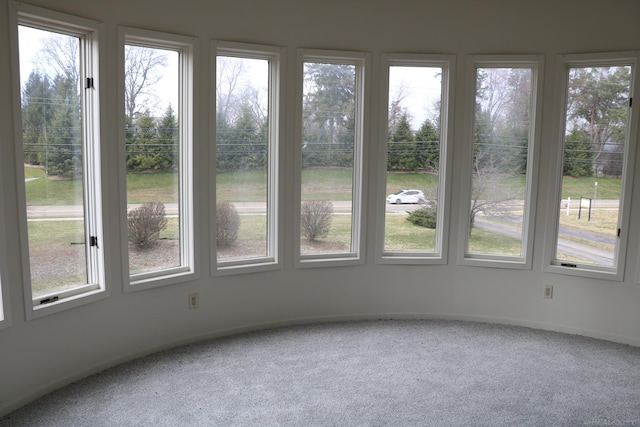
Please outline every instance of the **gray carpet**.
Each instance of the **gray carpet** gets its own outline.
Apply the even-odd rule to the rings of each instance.
[[[159,353],[118,366],[58,390],[0,419],[1,426],[233,426],[519,426],[640,425],[640,348],[588,338],[517,327],[453,321],[370,321],[322,324],[274,329],[207,341]]]

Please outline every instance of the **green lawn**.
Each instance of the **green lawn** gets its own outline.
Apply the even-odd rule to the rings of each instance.
[[[562,198],[565,199],[569,196],[572,200],[576,200],[582,197],[593,198],[595,190],[595,182],[598,182],[596,199],[619,199],[621,180],[612,178],[593,177],[581,178],[563,177]]]

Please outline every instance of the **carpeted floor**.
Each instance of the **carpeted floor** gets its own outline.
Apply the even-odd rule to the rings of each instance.
[[[53,392],[0,420],[2,426],[361,426],[619,426],[640,425],[640,348],[588,338],[517,327],[466,322],[465,321],[379,321],[334,323],[282,328],[205,341],[159,353],[118,366]]]

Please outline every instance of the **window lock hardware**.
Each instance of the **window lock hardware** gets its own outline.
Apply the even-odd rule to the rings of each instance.
[[[86,79],[86,89],[93,89],[94,87],[94,79],[93,77],[89,77],[87,78]]]
[[[90,236],[89,240],[90,246],[91,247],[95,247],[99,249],[98,241],[98,237],[94,236]]]
[[[617,237],[620,238],[621,234],[621,230],[619,227],[617,230]]]
[[[55,302],[59,300],[59,297],[57,296],[53,296],[51,297],[50,297],[40,300],[40,305],[49,304]]]
[[[560,264],[563,268],[564,267],[576,268],[577,266],[576,264],[572,263],[562,263]]]

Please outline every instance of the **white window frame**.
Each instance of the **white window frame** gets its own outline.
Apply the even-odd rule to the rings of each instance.
[[[540,55],[470,55],[467,59],[467,73],[466,80],[468,87],[465,105],[465,129],[464,161],[461,173],[463,189],[461,195],[459,224],[465,225],[460,228],[459,239],[458,264],[471,266],[530,270],[532,266],[536,203],[540,149],[541,122],[543,101],[544,56]],[[531,116],[527,158],[527,180],[525,190],[525,207],[522,227],[522,256],[514,256],[468,253],[468,232],[470,217],[472,186],[472,163],[473,157],[477,68],[526,68],[532,70],[531,83]]]
[[[14,136],[16,143],[16,177],[18,181],[18,205],[24,297],[26,317],[29,320],[106,298],[110,295],[110,289],[105,278],[102,202],[101,197],[102,192],[101,143],[106,139],[100,125],[102,116],[99,99],[104,87],[99,77],[105,75],[103,54],[99,46],[104,46],[105,25],[96,21],[49,10],[17,2],[11,2],[10,9],[11,44],[13,73]],[[26,205],[26,196],[23,171],[22,122],[20,103],[21,99],[19,72],[19,45],[17,35],[18,25],[25,25],[49,31],[59,32],[80,38],[80,62],[81,82],[91,77],[94,87],[82,90],[83,138],[83,165],[85,232],[87,243],[87,266],[88,284],[73,289],[33,298],[31,283]],[[88,243],[89,236],[97,237],[98,245],[92,247]]]
[[[447,264],[450,215],[451,157],[449,153],[449,141],[453,141],[453,102],[455,95],[454,88],[456,59],[455,55],[409,54],[396,54],[388,53],[382,55],[381,81],[385,84],[381,94],[379,136],[380,134],[378,180],[382,182],[378,187],[377,197],[378,214],[381,219],[380,224],[377,228],[376,262],[382,264]],[[439,171],[436,238],[435,252],[417,251],[393,251],[384,249],[385,240],[387,164],[388,150],[389,72],[391,66],[424,67],[436,67],[442,69],[441,92],[441,107]]]
[[[0,330],[10,326],[11,321],[10,312],[10,308],[8,304],[9,300],[9,292],[7,282],[8,263],[7,262],[8,257],[7,238],[5,228],[5,209],[3,184],[5,180],[3,176],[0,173]]]
[[[210,157],[210,175],[209,182],[212,183],[210,212],[212,217],[210,242],[211,252],[211,274],[218,276],[276,270],[282,268],[283,248],[280,243],[282,239],[283,219],[280,192],[283,171],[280,170],[280,145],[283,135],[285,117],[281,112],[281,105],[285,96],[285,79],[286,49],[281,47],[215,40],[211,44],[211,65],[211,90],[213,94],[211,98],[210,125],[211,144]],[[249,59],[269,60],[269,86],[268,117],[269,123],[267,191],[267,254],[263,257],[255,257],[225,261],[218,261],[217,257],[216,194],[216,121],[217,109],[215,92],[217,87],[217,56],[225,56]]]
[[[193,133],[196,126],[196,119],[194,111],[197,100],[193,82],[197,80],[199,41],[192,37],[122,26],[118,28],[118,64],[119,68],[118,97],[121,177],[120,186],[122,259],[124,291],[128,292],[175,284],[198,278],[195,251],[197,244],[197,237],[194,232],[194,214],[196,210],[194,195],[196,191],[194,180],[194,142]],[[129,270],[129,261],[127,215],[126,164],[125,120],[124,101],[124,60],[125,44],[179,52],[179,80],[180,89],[177,109],[179,126],[179,156],[180,160],[178,205],[180,222],[179,226],[180,242],[180,266],[130,275]]]
[[[635,106],[630,107],[627,128],[627,139],[625,147],[619,210],[619,227],[621,231],[615,253],[615,263],[613,267],[596,266],[574,262],[561,261],[556,259],[559,217],[558,212],[561,200],[562,174],[564,159],[564,139],[569,67],[578,67],[619,66],[631,65],[630,98],[640,99],[640,74],[637,69],[638,65],[639,52],[635,51],[585,54],[567,54],[558,56],[556,77],[558,82],[554,108],[555,123],[554,130],[557,145],[555,170],[552,179],[549,206],[547,221],[551,226],[547,228],[545,255],[545,272],[618,281],[624,281],[625,265],[629,236],[634,166],[638,136],[639,115]]]
[[[370,84],[368,74],[370,69],[371,57],[370,53],[357,52],[299,48],[297,51],[296,96],[294,153],[295,157],[294,196],[293,204],[294,208],[294,263],[297,268],[322,267],[361,265],[365,263],[365,239],[366,209],[362,208],[366,205],[367,183],[362,177],[366,175],[368,152],[364,148],[365,142],[369,141],[368,121],[370,104]],[[302,181],[302,148],[301,144],[303,132],[302,128],[304,80],[304,65],[307,62],[347,65],[354,65],[356,78],[356,104],[352,196],[351,251],[342,253],[314,254],[301,254],[300,216],[302,195],[301,185]]]

